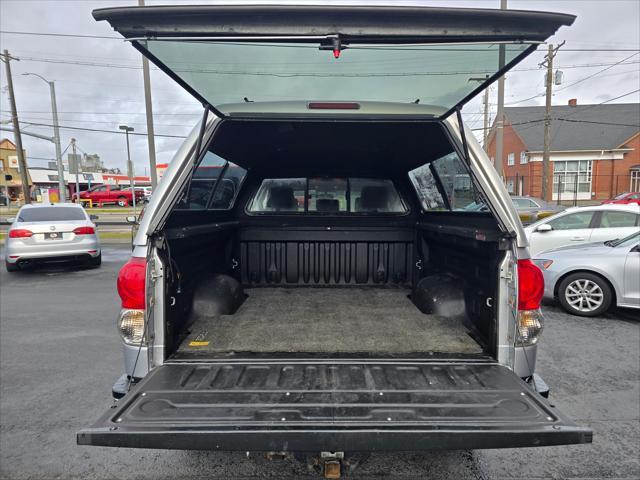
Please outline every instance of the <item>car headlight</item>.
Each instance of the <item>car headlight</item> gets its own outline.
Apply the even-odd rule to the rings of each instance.
[[[138,309],[123,309],[120,314],[118,321],[118,329],[123,341],[128,344],[138,346],[146,342],[144,329],[145,319],[145,311]]]

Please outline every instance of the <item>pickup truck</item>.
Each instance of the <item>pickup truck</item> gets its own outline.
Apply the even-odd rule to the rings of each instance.
[[[105,20],[204,106],[202,119],[177,152],[141,218],[131,257],[118,274],[117,286],[122,305],[117,324],[124,351],[125,371],[112,389],[118,401],[94,425],[77,432],[78,444],[119,447],[253,451],[318,455],[326,476],[335,476],[340,463],[353,452],[525,447],[592,442],[592,430],[575,424],[545,398],[550,392],[534,369],[544,321],[539,305],[545,288],[542,273],[531,261],[522,224],[502,181],[472,133],[461,121],[461,107],[575,17],[558,13],[424,7],[410,6],[229,5],[122,7],[94,10],[96,20]],[[476,201],[488,206],[478,211],[464,209]],[[469,78],[488,78],[481,86]]]
[[[88,190],[80,192],[80,199],[85,200],[91,200],[93,205],[100,207],[106,204],[116,204],[122,208],[133,204],[133,194],[131,188],[127,186],[113,185],[106,184],[92,187]],[[136,202],[142,201],[145,197],[144,191],[135,190]],[[74,193],[73,202],[77,201],[78,195]]]

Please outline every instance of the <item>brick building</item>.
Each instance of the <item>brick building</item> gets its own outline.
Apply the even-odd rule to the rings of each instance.
[[[4,138],[0,140],[0,196],[7,197],[12,201],[24,201],[24,194],[22,191],[22,184],[16,146],[11,140]],[[28,174],[28,186],[32,185],[31,179]],[[24,153],[26,157],[26,151]]]
[[[620,104],[580,105],[573,99],[566,106],[553,106],[552,113],[550,161],[548,184],[553,187],[547,200],[560,201],[564,203],[596,203],[627,191],[640,191],[640,104]],[[503,177],[510,193],[542,197],[542,162],[544,139],[544,107],[512,107],[505,109],[503,160]],[[488,155],[495,160],[495,123],[488,137]]]

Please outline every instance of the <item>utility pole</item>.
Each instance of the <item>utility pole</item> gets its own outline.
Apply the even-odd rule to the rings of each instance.
[[[153,189],[155,189],[157,182],[156,159],[154,129],[152,103],[151,92],[149,63],[147,58],[143,56],[142,64],[143,66],[143,74],[146,114],[148,147],[149,153],[150,173],[151,181]],[[138,0],[138,6],[145,6],[145,0]]]
[[[30,192],[28,182],[28,173],[26,161],[24,154],[21,138],[20,128],[18,120],[16,104],[11,72],[10,63],[11,60],[19,60],[9,54],[8,50],[5,49],[2,55],[0,55],[5,64],[12,119],[13,128],[21,177],[21,181],[25,204],[30,204],[31,202]]]
[[[64,176],[64,169],[62,159],[60,140],[59,124],[58,120],[57,105],[55,89],[55,82],[46,80],[45,78],[38,74],[34,73],[22,73],[26,76],[30,75],[38,77],[49,85],[51,102],[53,126],[54,132],[53,142],[55,146],[58,175],[58,184],[60,200],[61,203],[66,202],[66,186]]]
[[[132,193],[132,205],[135,213],[136,205],[136,200],[134,178],[134,172],[133,165],[131,161],[130,152],[129,136],[129,132],[133,132],[135,128],[125,125],[120,125],[118,129],[125,131],[127,152],[127,167],[129,180]]]
[[[483,101],[484,107],[484,113],[483,136],[483,148],[486,152],[488,149],[487,140],[488,136],[489,120],[489,86],[484,91],[484,97]],[[469,81],[485,82],[489,79],[489,74],[484,77],[474,77],[469,79]]]
[[[542,198],[546,201],[550,201],[549,180],[550,147],[551,137],[551,119],[552,97],[553,75],[553,60],[558,50],[565,42],[554,48],[552,44],[548,44],[548,52],[540,66],[547,66],[546,81],[546,98],[544,124],[544,142],[542,168]]]
[[[71,144],[74,162],[76,162],[75,168],[76,172],[75,174],[76,176],[76,193],[75,193],[78,203],[80,203],[80,195],[79,178],[79,174],[81,163],[77,157],[76,148],[76,139],[71,137]]]
[[[503,140],[504,118],[504,76],[501,76],[498,80],[498,93],[496,123],[496,146],[495,167],[501,177],[504,171],[503,160]],[[505,65],[505,44],[499,44],[499,69],[502,70]],[[500,0],[500,10],[507,10],[507,0]]]

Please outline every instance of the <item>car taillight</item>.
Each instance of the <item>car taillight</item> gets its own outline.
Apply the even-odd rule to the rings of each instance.
[[[34,233],[29,230],[25,229],[14,229],[9,231],[9,238],[27,238],[32,236],[33,234]]]
[[[138,257],[133,257],[119,270],[117,281],[117,287],[118,293],[121,299],[122,308],[139,309],[144,309],[145,305],[145,290],[146,268],[146,259]]]
[[[84,226],[86,227],[79,227],[73,230],[73,233],[77,235],[82,235],[95,234],[95,229],[92,227]]]
[[[518,274],[518,321],[517,346],[527,346],[536,344],[543,329],[543,317],[539,309],[541,300],[544,293],[544,278],[539,267],[534,264],[530,259],[518,260],[517,268]]]

